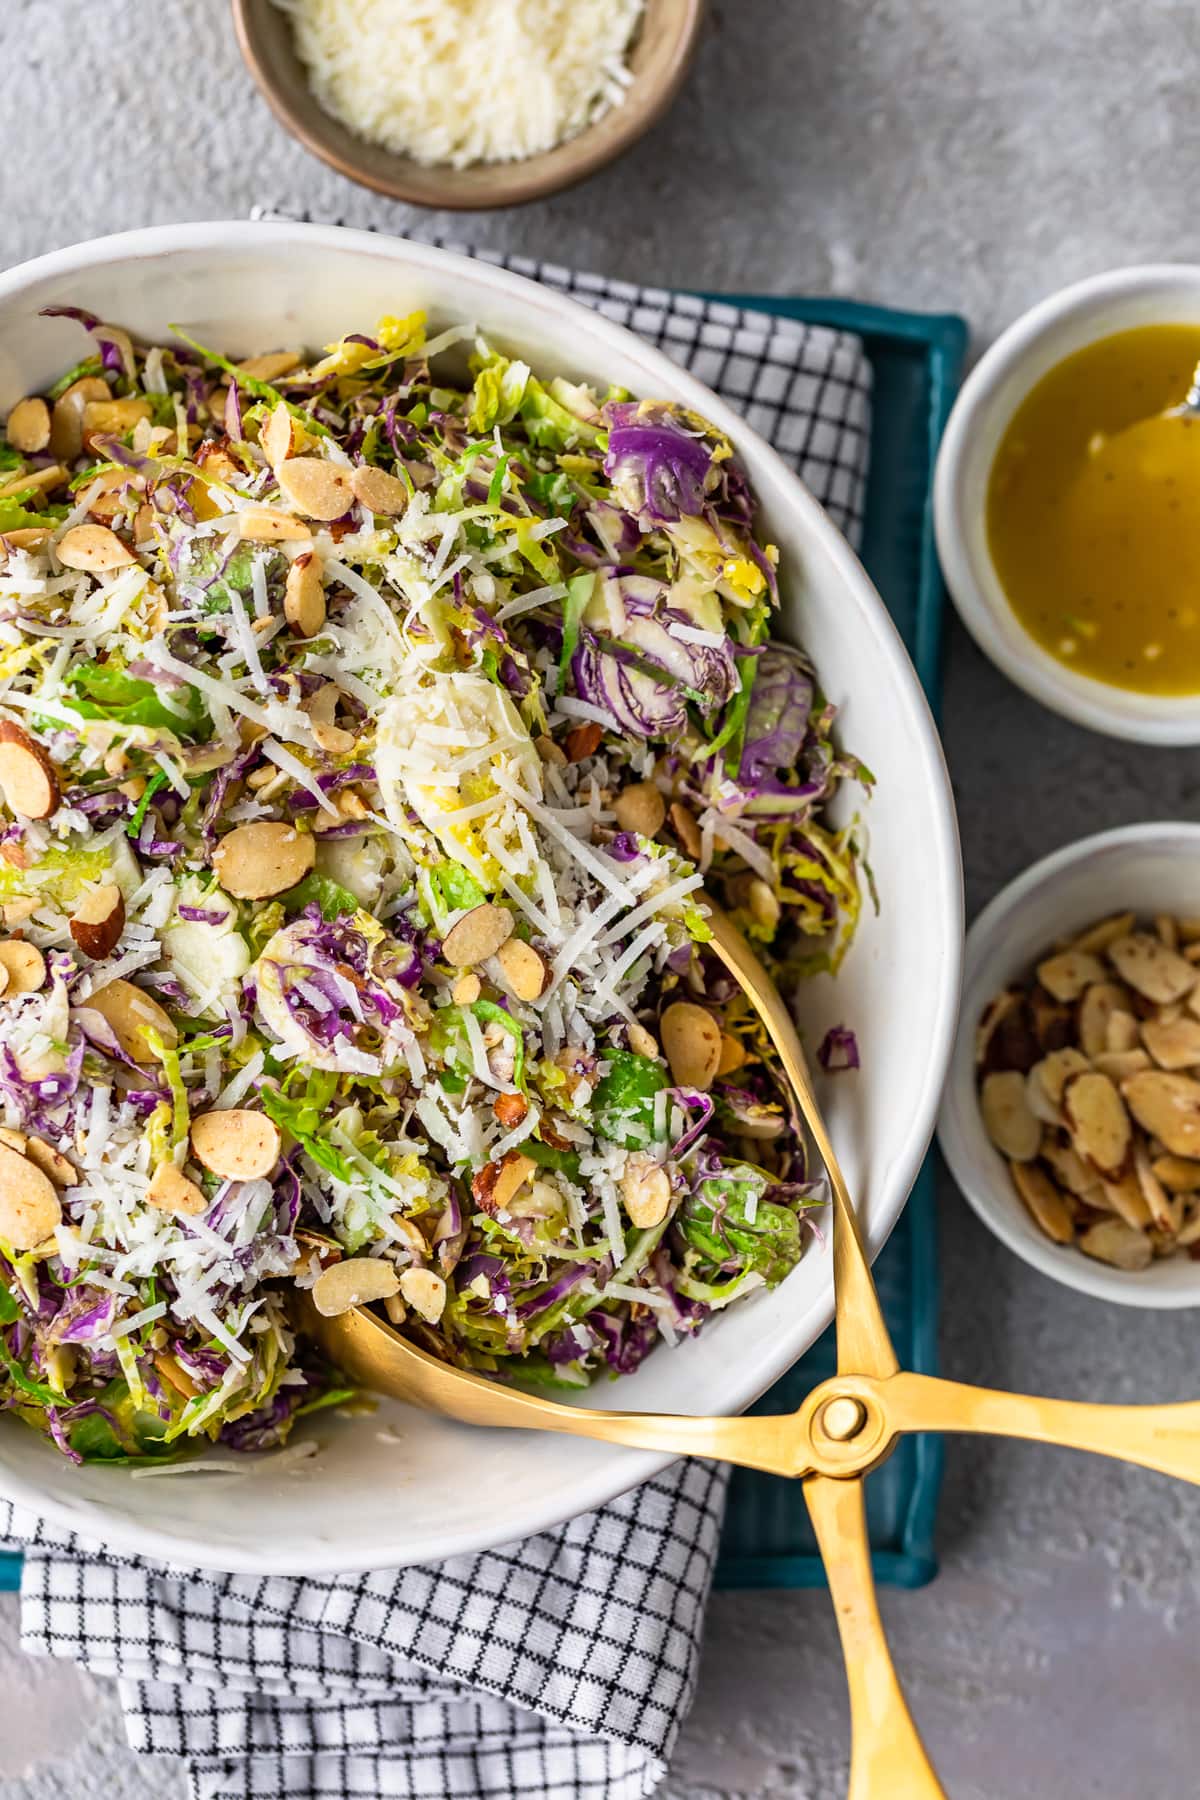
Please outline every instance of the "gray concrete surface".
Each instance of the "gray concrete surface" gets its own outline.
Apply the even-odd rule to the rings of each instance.
[[[1043,292],[1105,265],[1194,254],[1200,14],[1180,0],[807,0],[714,0],[695,77],[672,115],[635,154],[579,192],[522,212],[431,223],[476,240],[640,278],[711,287],[837,293],[967,313],[981,343]],[[942,1519],[942,1578],[920,1594],[885,1594],[882,1605],[921,1725],[954,1800],[1120,1800],[1197,1791],[1200,1506],[1193,1492],[1154,1476],[1060,1453],[985,1444],[950,1447]],[[0,246],[6,264],[82,237],[146,223],[243,214],[259,199],[404,229],[417,215],[356,190],[309,158],[274,126],[241,69],[222,0],[6,0],[0,11]],[[959,798],[971,911],[1033,857],[1098,826],[1153,816],[1200,816],[1200,765],[1189,752],[1141,752],[1068,727],[1011,689],[952,626],[948,639],[945,733]],[[844,1790],[846,1714],[832,1615],[820,1594],[720,1595],[713,1604],[700,1694],[665,1791],[671,1800],[832,1800]],[[1197,1391],[1194,1319],[1116,1309],[1059,1291],[995,1245],[943,1182],[944,1367],[962,1378],[1100,1399],[1182,1398]],[[111,1692],[15,1656],[15,1607],[0,1607],[0,1796],[178,1800],[183,1785],[128,1755]]]

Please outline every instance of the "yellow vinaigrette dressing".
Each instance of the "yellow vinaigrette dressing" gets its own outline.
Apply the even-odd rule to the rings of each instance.
[[[1125,331],[1088,346],[1053,368],[1031,391],[1008,425],[992,466],[987,497],[987,531],[992,560],[1013,612],[1037,643],[1064,664],[1100,681],[1149,694],[1178,695],[1200,692],[1200,417],[1164,417],[1186,397],[1200,353],[1200,325],[1160,325]]]

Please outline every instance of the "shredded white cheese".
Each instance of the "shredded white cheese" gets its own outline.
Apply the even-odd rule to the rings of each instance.
[[[320,105],[361,136],[429,165],[516,161],[550,149],[573,136],[623,98],[631,76],[625,59],[645,0],[414,0],[400,6],[385,0],[275,0],[293,19],[297,47]]]

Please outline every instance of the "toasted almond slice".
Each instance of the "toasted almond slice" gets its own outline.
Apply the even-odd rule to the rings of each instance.
[[[298,353],[293,351],[276,351],[261,354],[245,359],[235,365],[237,373],[246,377],[269,383],[276,381],[300,367],[302,359]]]
[[[108,385],[101,377],[87,376],[79,379],[68,387],[54,404],[51,417],[50,449],[57,460],[67,464],[73,463],[81,454],[83,446],[83,414],[86,403],[106,400],[112,395]]]
[[[492,1104],[493,1115],[506,1131],[511,1131],[523,1122],[529,1112],[529,1105],[524,1095],[520,1093],[501,1092],[497,1094]]]
[[[770,885],[760,877],[754,877],[749,883],[747,893],[747,903],[751,914],[757,924],[772,930],[777,926],[781,917],[781,907],[779,901]]]
[[[383,1300],[398,1293],[401,1285],[393,1265],[373,1256],[355,1256],[334,1263],[322,1271],[312,1288],[312,1299],[317,1311],[326,1317],[338,1316],[357,1306]]]
[[[1088,985],[1105,980],[1105,971],[1097,956],[1072,948],[1047,959],[1037,965],[1037,976],[1040,983],[1055,1000],[1067,1003],[1077,1000]]]
[[[472,1191],[482,1210],[493,1214],[507,1207],[518,1192],[536,1171],[536,1164],[520,1151],[512,1150],[507,1153],[500,1163],[490,1162],[477,1171],[472,1180]]]
[[[354,732],[338,726],[317,721],[312,724],[313,736],[318,748],[324,753],[334,756],[348,756],[354,751],[357,741]],[[347,797],[344,792],[337,796],[339,803]]]
[[[1094,1166],[1105,1180],[1117,1182],[1127,1165],[1132,1137],[1131,1121],[1120,1092],[1109,1077],[1093,1070],[1070,1077],[1063,1088],[1063,1108],[1073,1145],[1083,1159]]]
[[[225,891],[238,899],[265,899],[287,891],[309,874],[315,865],[315,841],[311,834],[298,832],[292,825],[282,821],[260,820],[236,827],[219,841],[211,859],[214,872]]]
[[[85,1006],[99,1014],[113,1033],[122,1052],[137,1064],[146,1064],[157,1060],[157,1053],[150,1040],[156,1036],[166,1049],[174,1049],[178,1043],[178,1031],[166,1011],[146,991],[119,977],[91,995]]]
[[[32,1250],[49,1238],[62,1221],[62,1207],[57,1190],[48,1175],[26,1156],[5,1145],[0,1145],[0,1241],[17,1251]]]
[[[292,454],[295,447],[295,430],[292,416],[286,406],[281,404],[274,408],[260,430],[259,441],[271,467],[276,467]]]
[[[1125,1223],[1138,1230],[1148,1229],[1151,1223],[1150,1211],[1134,1170],[1130,1167],[1117,1181],[1101,1180],[1101,1204],[1122,1219]]]
[[[534,745],[543,763],[552,764],[557,767],[567,767],[568,759],[566,753],[550,736],[543,734],[534,739]]]
[[[68,476],[67,470],[58,463],[35,470],[31,470],[0,482],[0,498],[27,491],[31,489],[46,493],[65,483]]]
[[[1140,1035],[1140,1021],[1133,1012],[1124,1010],[1110,1012],[1106,1024],[1106,1040],[1101,1049],[1107,1052],[1123,1052],[1132,1050],[1138,1046]]]
[[[1188,1076],[1152,1069],[1132,1075],[1122,1083],[1121,1091],[1132,1116],[1146,1132],[1160,1141],[1166,1151],[1179,1157],[1200,1159],[1200,1082]]]
[[[9,719],[0,719],[0,791],[11,812],[37,821],[52,816],[60,804],[61,792],[55,767],[46,751],[22,726]]]
[[[1056,1104],[1051,1098],[1044,1080],[1045,1059],[1032,1067],[1025,1078],[1025,1100],[1029,1110],[1037,1120],[1046,1125],[1058,1127],[1064,1123],[1060,1104]]]
[[[1130,911],[1110,916],[1097,922],[1073,940],[1070,946],[1072,950],[1093,953],[1103,953],[1111,943],[1128,935],[1135,925],[1135,914]]]
[[[531,1003],[540,997],[545,990],[550,976],[550,968],[544,957],[531,945],[513,936],[502,943],[495,956],[513,996],[522,1002]]]
[[[1180,936],[1178,921],[1170,914],[1160,914],[1155,916],[1153,923],[1156,934],[1168,949],[1174,951],[1179,948]]]
[[[1110,1019],[1117,1014],[1129,1016],[1126,1011],[1128,996],[1126,990],[1114,982],[1098,982],[1090,985],[1085,989],[1078,1003],[1076,1021],[1079,1046],[1084,1055],[1091,1057],[1108,1050],[1108,1027]]]
[[[241,1108],[218,1108],[193,1118],[191,1128],[191,1147],[198,1161],[224,1180],[255,1180],[268,1176],[277,1164],[281,1147],[281,1134],[276,1124],[263,1113]]]
[[[675,802],[670,806],[668,815],[674,830],[689,858],[694,862],[698,861],[702,852],[702,834],[696,819],[686,806],[679,802]]]
[[[69,922],[71,936],[82,952],[94,961],[108,957],[118,942],[125,927],[125,905],[121,889],[114,883],[102,883],[82,895]]]
[[[1139,994],[1157,1004],[1168,1003],[1182,998],[1191,992],[1200,977],[1196,968],[1149,932],[1134,932],[1113,941],[1107,948],[1108,957],[1124,981]]]
[[[307,638],[315,637],[325,624],[326,608],[321,560],[312,552],[304,552],[295,558],[289,568],[285,585],[284,612],[288,624],[297,635]]]
[[[351,487],[355,499],[373,514],[384,516],[396,516],[404,512],[408,504],[409,490],[400,478],[380,468],[363,464],[355,467],[351,475]]]
[[[1128,1272],[1138,1272],[1148,1267],[1152,1259],[1152,1247],[1145,1233],[1132,1228],[1120,1219],[1106,1219],[1097,1222],[1084,1231],[1078,1240],[1079,1248],[1091,1257]]]
[[[447,1295],[446,1283],[440,1275],[430,1268],[405,1268],[399,1275],[399,1288],[404,1300],[423,1319],[433,1326],[439,1322],[445,1307]]]
[[[1182,1223],[1182,1208],[1167,1192],[1154,1173],[1151,1161],[1143,1141],[1134,1140],[1134,1173],[1153,1225],[1160,1230],[1174,1234]]]
[[[25,1155],[28,1147],[28,1138],[25,1133],[15,1128],[7,1127],[0,1127],[0,1144],[5,1146],[23,1156]]]
[[[80,524],[67,531],[57,544],[57,556],[65,568],[95,573],[103,573],[136,563],[136,559],[131,551],[109,527],[98,524]]]
[[[1061,1108],[1063,1092],[1066,1082],[1074,1076],[1086,1072],[1091,1066],[1089,1059],[1072,1046],[1051,1053],[1035,1066],[1040,1080],[1051,1104]]]
[[[147,1188],[146,1197],[148,1204],[160,1210],[196,1218],[208,1210],[209,1202],[202,1189],[182,1172],[174,1162],[164,1161],[156,1169]]]
[[[336,464],[316,456],[291,457],[277,467],[276,476],[280,491],[286,502],[304,517],[321,521],[330,521],[340,518],[349,510],[354,498],[348,472]]]
[[[989,1073],[980,1086],[980,1108],[985,1130],[993,1143],[1009,1161],[1030,1161],[1037,1155],[1042,1135],[1039,1121],[1028,1105],[1025,1080],[1018,1070]]]
[[[1151,1059],[1147,1051],[1139,1047],[1126,1051],[1107,1051],[1093,1059],[1094,1068],[1119,1084],[1132,1075],[1152,1067]]]
[[[640,781],[627,785],[614,801],[613,809],[620,830],[653,839],[663,826],[666,814],[665,800],[659,790],[652,781]]]
[[[5,428],[9,444],[23,455],[37,453],[45,449],[50,442],[51,426],[50,408],[42,397],[32,396],[20,400],[10,411]]]
[[[456,1005],[472,1005],[480,996],[482,990],[480,979],[474,971],[469,971],[457,980],[451,990],[452,999]]]
[[[443,956],[452,967],[471,968],[497,953],[513,934],[514,916],[506,907],[486,903],[470,910],[451,927],[443,941]]]
[[[747,1052],[740,1040],[722,1031],[720,1042],[720,1056],[716,1073],[719,1079],[734,1073],[744,1065],[747,1060]]]
[[[669,1210],[672,1194],[671,1180],[667,1169],[644,1153],[636,1152],[629,1157],[621,1182],[622,1199],[629,1219],[637,1230],[650,1229],[660,1224]]]
[[[0,544],[5,554],[16,551],[35,552],[45,549],[50,541],[52,533],[48,527],[23,527],[0,534]]]
[[[78,1185],[81,1178],[79,1172],[66,1156],[38,1135],[28,1135],[23,1153],[59,1188],[69,1188]]]
[[[641,1056],[657,1059],[661,1053],[657,1038],[637,1021],[631,1021],[626,1028],[630,1050]]]
[[[6,973],[5,995],[12,996],[35,992],[43,986],[46,978],[46,963],[41,951],[35,945],[20,939],[0,940],[0,965]]]
[[[1011,1161],[1009,1167],[1015,1189],[1035,1222],[1047,1237],[1060,1244],[1073,1242],[1075,1234],[1074,1219],[1068,1202],[1043,1170],[1034,1163]]]
[[[120,398],[97,399],[84,403],[82,415],[82,444],[85,449],[95,450],[97,437],[105,436],[122,436],[133,430],[140,420],[151,420],[152,410],[149,401],[136,395]]]
[[[660,1018],[660,1031],[663,1049],[674,1080],[677,1085],[706,1091],[715,1079],[721,1056],[721,1031],[716,1019],[706,1009],[691,1002],[677,1001],[667,1007]]]
[[[1142,1038],[1151,1056],[1160,1068],[1173,1071],[1189,1068],[1200,1063],[1200,1019],[1189,1016],[1182,1016],[1167,1022],[1152,1019],[1144,1021],[1141,1028]]]
[[[1176,1235],[1175,1243],[1177,1248],[1188,1247],[1200,1241],[1200,1194],[1179,1195],[1180,1202],[1184,1212],[1184,1221]]]
[[[251,507],[238,512],[239,537],[243,540],[260,542],[303,541],[311,539],[311,527],[293,515],[277,509],[262,507]]]
[[[1200,1161],[1167,1154],[1154,1159],[1151,1166],[1155,1178],[1172,1194],[1186,1194],[1200,1187]]]
[[[1058,1186],[1079,1199],[1086,1201],[1097,1192],[1099,1184],[1095,1171],[1086,1165],[1071,1146],[1048,1136],[1043,1141],[1039,1152],[1041,1160],[1047,1164]]]

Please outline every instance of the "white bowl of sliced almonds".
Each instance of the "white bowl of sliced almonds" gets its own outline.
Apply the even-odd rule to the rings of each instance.
[[[1078,1290],[1125,1304],[1166,1308],[1200,1305],[1200,824],[1162,822],[1115,830],[1076,842],[1034,865],[999,894],[976,920],[967,938],[963,1008],[938,1130],[943,1154],[973,1209],[1003,1242],[1031,1265]]]

